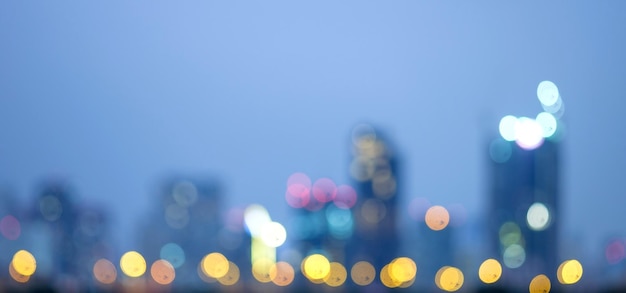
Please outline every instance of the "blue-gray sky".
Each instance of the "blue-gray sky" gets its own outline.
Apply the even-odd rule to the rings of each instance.
[[[504,115],[535,116],[541,109],[535,93],[538,82],[551,79],[559,88],[565,104],[566,137],[563,146],[563,231],[565,239],[579,239],[588,255],[602,256],[602,246],[609,236],[626,235],[624,172],[626,165],[624,119],[626,84],[626,17],[626,1],[521,1],[517,3],[492,1],[317,1],[306,3],[299,1],[108,1],[99,3],[79,1],[3,1],[0,5],[0,183],[12,187],[21,198],[32,198],[37,182],[53,174],[69,179],[82,200],[97,202],[114,211],[118,241],[132,236],[127,225],[144,217],[159,180],[171,172],[216,174],[225,181],[228,206],[263,203],[279,221],[289,218],[284,196],[286,178],[295,171],[307,172],[312,178],[327,177],[346,184],[350,127],[367,120],[385,130],[403,156],[405,197],[423,196],[438,204],[463,204],[471,216],[480,216],[485,204],[486,137],[497,129],[498,119]],[[134,249],[132,241],[124,240],[121,249]]]

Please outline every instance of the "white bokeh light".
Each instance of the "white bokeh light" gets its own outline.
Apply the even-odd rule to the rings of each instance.
[[[553,82],[545,80],[539,83],[537,90],[537,94],[538,98],[542,105],[549,107],[555,104],[559,99],[559,91],[557,86]]]
[[[261,236],[263,226],[271,221],[270,215],[266,209],[260,205],[254,204],[247,207],[244,212],[244,219],[246,226],[248,230],[251,235],[256,237]]]
[[[515,125],[515,139],[517,144],[522,148],[526,150],[530,150],[534,149],[538,147],[542,144],[544,139],[543,134],[543,130],[540,124],[536,121],[530,118],[524,117],[520,117]]]
[[[535,120],[539,123],[543,131],[543,137],[547,138],[552,136],[556,131],[557,127],[557,121],[555,117],[551,114],[546,112],[542,112],[537,115],[537,116]]]
[[[286,238],[286,231],[283,225],[277,222],[266,222],[261,228],[261,233],[260,237],[265,244],[271,247],[279,247],[285,242]]]
[[[499,131],[502,138],[508,141],[514,141],[516,138],[516,131],[515,126],[517,122],[517,118],[516,117],[511,115],[507,115],[500,120],[499,127]]]
[[[544,204],[540,203],[533,203],[529,208],[527,214],[527,222],[529,227],[533,230],[537,231],[544,230],[548,225],[550,220],[550,216],[548,208]]]

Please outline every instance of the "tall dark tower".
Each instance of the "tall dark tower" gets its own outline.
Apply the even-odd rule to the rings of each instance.
[[[354,208],[355,230],[347,249],[347,260],[352,263],[363,260],[371,262],[378,271],[398,256],[399,240],[397,230],[398,206],[398,170],[397,159],[392,147],[380,132],[374,130],[370,125],[359,125],[354,129],[352,139],[352,160],[350,168],[350,174],[358,196],[358,201]]]
[[[512,286],[527,286],[530,279],[537,274],[553,274],[557,271],[558,243],[559,192],[559,144],[548,139],[535,145],[530,145],[508,141],[498,138],[492,142],[489,148],[490,155],[489,166],[489,179],[490,205],[487,219],[489,230],[492,257],[501,261],[504,269],[503,281]]]

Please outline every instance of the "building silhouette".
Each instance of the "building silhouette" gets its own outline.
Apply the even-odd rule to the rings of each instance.
[[[359,199],[354,207],[354,232],[346,247],[348,264],[353,264],[361,260],[369,261],[378,271],[398,256],[399,245],[398,228],[399,209],[398,205],[399,189],[398,159],[390,142],[385,138],[383,133],[367,125],[359,125],[354,129],[352,137],[352,160],[350,166],[350,174]]]
[[[250,270],[241,266],[249,262],[249,252],[242,224],[243,220],[232,219],[223,209],[222,200],[223,193],[221,184],[213,178],[193,178],[181,176],[172,176],[162,182],[155,198],[153,206],[145,222],[140,229],[140,250],[145,258],[148,266],[157,260],[164,259],[171,263],[177,272],[172,285],[179,290],[187,290],[195,288],[219,288],[219,283],[215,282],[207,284],[203,279],[199,270],[199,265],[205,255],[214,252],[222,253],[231,261],[238,265],[242,274]]]
[[[535,149],[524,149],[513,142],[497,139],[490,144],[491,158],[488,165],[489,173],[489,206],[487,218],[491,257],[498,259],[503,265],[503,282],[508,285],[518,287],[527,286],[530,279],[537,274],[552,274],[558,270],[558,259],[559,187],[559,144],[548,139]]]

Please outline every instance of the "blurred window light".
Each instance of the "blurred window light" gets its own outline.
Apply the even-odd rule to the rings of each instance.
[[[306,174],[302,173],[296,172],[289,177],[287,181],[287,188],[286,197],[287,203],[291,206],[295,208],[302,208],[308,205],[310,200],[311,186],[311,180]]]
[[[228,272],[229,268],[229,262],[227,258],[222,254],[218,252],[214,252],[206,255],[201,261],[202,267],[203,272],[208,276],[217,279],[224,276]]]
[[[333,287],[338,287],[342,285],[343,285],[347,278],[347,272],[345,268],[341,263],[337,262],[331,262],[330,265],[330,271],[328,275],[324,278],[324,281],[328,286]]]
[[[240,271],[238,266],[234,263],[229,261],[229,264],[227,273],[223,276],[218,278],[217,281],[221,284],[225,286],[231,286],[235,284],[239,281],[240,277]]]
[[[295,272],[293,266],[287,262],[279,261],[271,266],[269,270],[269,276],[272,282],[278,286],[284,287],[290,285],[293,281],[295,277]]]
[[[396,192],[396,182],[395,178],[391,174],[391,170],[386,170],[375,173],[372,179],[372,189],[376,197],[386,200],[394,196]]]
[[[152,265],[150,269],[150,273],[153,280],[157,283],[161,285],[167,285],[174,281],[175,277],[175,270],[173,266],[168,261],[161,259],[155,261]]]
[[[527,214],[527,223],[530,229],[537,231],[543,230],[547,228],[550,222],[550,214],[548,208],[542,203],[533,203],[529,208]]]
[[[531,281],[529,285],[529,292],[532,293],[543,293],[550,292],[551,287],[551,283],[549,279],[546,275],[542,274],[535,276]]]
[[[606,259],[609,264],[616,264],[623,260],[626,256],[626,246],[622,240],[617,239],[612,241],[607,245],[607,246],[605,250],[605,255]]]
[[[551,114],[547,112],[541,112],[536,116],[535,121],[537,121],[541,127],[543,131],[543,136],[544,138],[548,138],[552,136],[556,132],[557,128],[557,121],[555,117]]]
[[[370,284],[374,281],[376,275],[376,271],[373,265],[366,261],[359,261],[352,266],[350,274],[352,279],[354,283],[360,286],[366,286]]]
[[[384,286],[388,287],[389,288],[395,288],[399,287],[402,283],[402,282],[393,278],[389,271],[389,264],[387,264],[381,269],[380,274],[380,279]]]
[[[266,222],[261,228],[261,233],[260,237],[267,246],[272,247],[279,247],[285,242],[287,235],[286,231],[283,225],[277,222]]]
[[[352,177],[358,181],[363,182],[371,179],[374,175],[375,169],[376,169],[375,160],[370,158],[367,158],[363,156],[356,156],[352,161],[350,165],[350,173]]]
[[[502,138],[507,141],[512,141],[516,140],[517,135],[516,134],[516,125],[518,122],[516,117],[511,115],[507,115],[500,120],[499,127],[499,131]]]
[[[384,285],[389,288],[398,288],[402,283],[402,282],[394,277],[390,270],[390,264],[387,264],[381,269],[380,274],[380,279],[383,284]]]
[[[480,265],[478,273],[480,279],[483,283],[490,284],[497,282],[500,278],[502,273],[502,267],[500,263],[495,259],[487,259]]]
[[[252,204],[245,209],[244,214],[244,219],[248,232],[254,237],[259,237],[262,233],[262,227],[267,223],[271,222],[270,216],[267,210],[263,206],[256,204]]]
[[[337,193],[335,198],[333,201],[335,205],[339,208],[344,209],[350,209],[356,204],[357,200],[357,194],[353,187],[348,185],[340,185],[337,189]]]
[[[442,206],[431,206],[427,211],[425,215],[425,221],[427,225],[431,230],[438,231],[442,230],[447,227],[450,220],[450,217],[447,209]]]
[[[198,194],[196,186],[192,183],[187,181],[183,181],[176,184],[173,189],[172,195],[177,204],[181,206],[186,208],[191,206],[196,203],[198,198]]]
[[[341,209],[333,205],[329,205],[326,209],[325,213],[330,234],[334,237],[338,239],[348,239],[352,235],[353,229],[353,223],[352,212],[349,210]]]
[[[117,271],[114,264],[110,261],[106,259],[100,259],[96,261],[93,267],[93,274],[95,279],[99,282],[103,284],[111,284],[115,282],[117,277]]]
[[[168,243],[161,247],[160,254],[160,258],[168,261],[175,269],[180,267],[184,264],[185,260],[185,255],[184,251],[178,244],[174,243]]]
[[[452,292],[459,290],[463,286],[464,280],[464,276],[462,272],[457,268],[448,266],[444,266],[436,273],[435,280],[436,285],[441,289],[445,291]]]
[[[275,264],[275,261],[268,258],[263,258],[263,257],[255,260],[252,264],[252,274],[254,278],[258,281],[262,283],[268,283],[272,281],[271,277],[270,272],[271,267]]]
[[[190,217],[187,208],[181,206],[175,203],[174,203],[167,206],[165,212],[165,219],[167,224],[172,228],[177,229],[181,229],[187,226],[189,222]]]
[[[414,261],[407,257],[398,257],[392,261],[389,265],[389,273],[393,279],[401,282],[402,283],[407,282],[415,278],[417,271],[417,267]]]
[[[557,101],[557,102],[550,106],[542,105],[542,109],[546,112],[552,114],[556,119],[560,119],[564,114],[565,110],[565,105],[560,96]]]
[[[581,264],[578,260],[572,259],[574,260],[567,260],[560,264],[557,271],[557,277],[558,281],[562,284],[574,284],[578,282],[581,278],[583,274],[583,268]]]
[[[314,254],[307,257],[304,261],[303,269],[303,273],[310,279],[323,280],[330,272],[331,266],[330,268],[330,263],[326,257],[320,254]]]
[[[329,202],[334,200],[336,196],[337,188],[335,184],[331,179],[327,178],[321,178],[316,180],[312,188],[313,197],[319,202],[324,203]]]
[[[507,162],[510,158],[512,154],[512,148],[509,142],[505,140],[500,138],[496,138],[490,143],[489,150],[489,154],[492,160],[497,163],[503,163]]]
[[[42,197],[39,201],[39,205],[40,211],[44,219],[51,222],[55,221],[59,219],[63,212],[62,204],[56,196],[52,195],[47,195]]]
[[[516,223],[512,222],[506,222],[499,228],[499,235],[500,243],[505,247],[515,244],[519,244],[522,240],[521,229]]]
[[[381,200],[377,199],[368,199],[362,204],[361,209],[361,215],[367,223],[372,224],[376,224],[383,220],[387,214],[387,210],[385,204]]]
[[[123,273],[129,277],[133,278],[142,276],[146,270],[146,262],[143,256],[139,253],[135,251],[130,251],[121,256],[120,263],[120,267]]]
[[[12,259],[11,263],[16,272],[22,275],[29,276],[33,275],[37,267],[35,257],[29,252],[25,250],[18,250],[14,255]]]
[[[288,205],[294,208],[301,208],[305,207],[309,204],[310,200],[310,189],[305,186],[301,184],[293,184],[288,187],[285,196],[285,198]]]
[[[543,135],[544,131],[539,123],[533,119],[525,117],[520,117],[515,125],[515,131],[516,143],[522,148],[526,150],[531,150],[539,147],[543,143],[544,139]]]
[[[503,254],[503,261],[505,266],[509,268],[514,269],[519,267],[523,265],[526,259],[526,254],[525,250],[521,245],[517,244],[512,244],[506,248]]]
[[[541,82],[540,82],[537,88],[537,96],[541,104],[546,106],[550,106],[556,103],[560,96],[558,88],[553,82],[546,80]]]
[[[293,185],[297,185],[295,184],[301,185],[309,189],[311,188],[311,180],[309,176],[305,174],[300,172],[296,172],[289,176],[288,180],[287,181],[287,188],[288,188]]]
[[[19,283],[25,283],[29,281],[30,277],[30,275],[24,275],[16,271],[12,264],[13,263],[9,264],[9,274],[13,280]]]
[[[0,221],[0,234],[2,234],[6,239],[13,240],[17,240],[19,237],[21,233],[21,226],[19,220],[17,220],[14,216],[10,215],[5,215]]]

